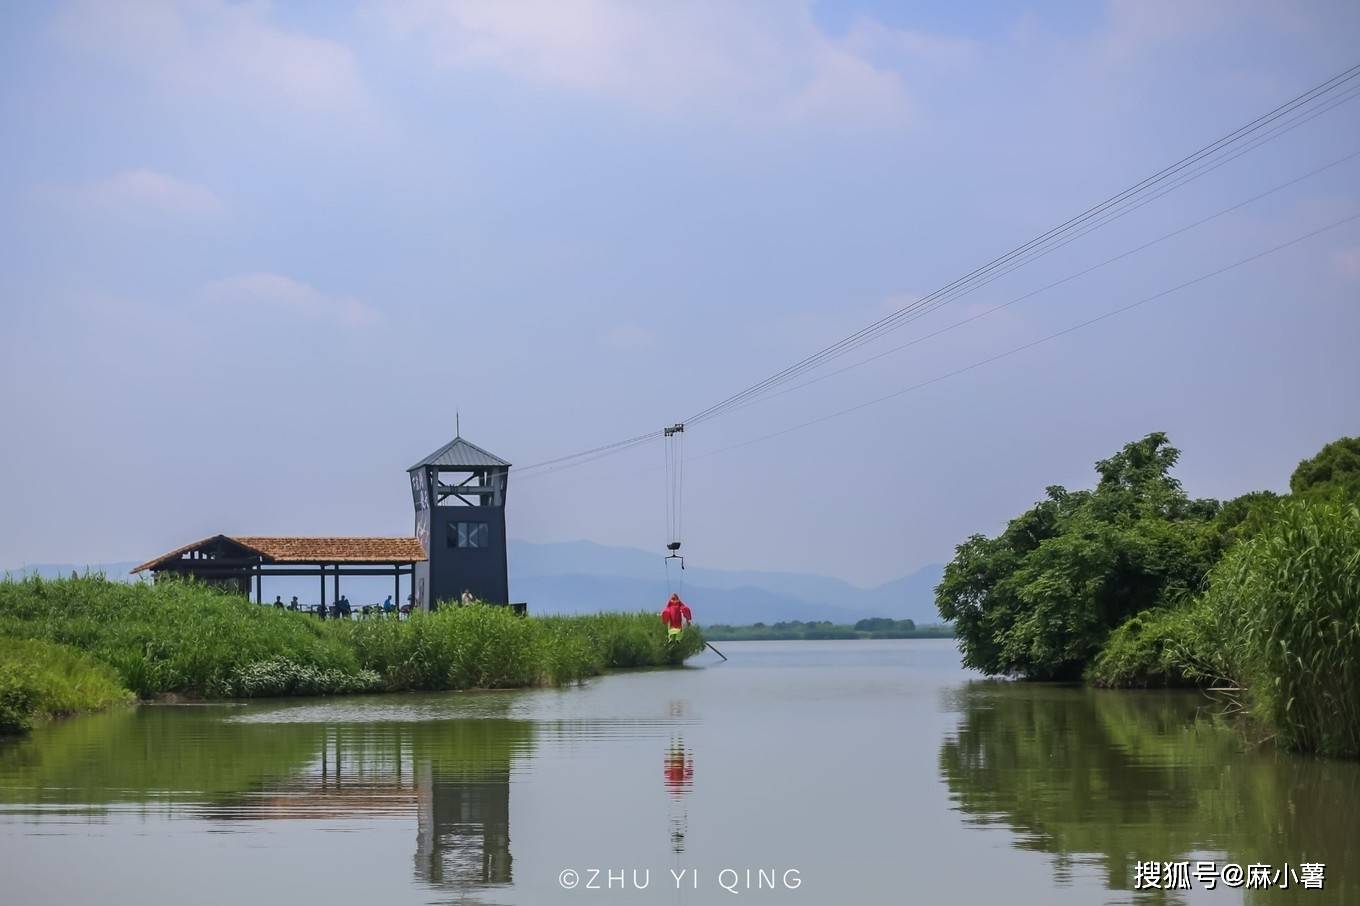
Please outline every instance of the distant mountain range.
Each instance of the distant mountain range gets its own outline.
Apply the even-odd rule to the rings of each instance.
[[[842,624],[868,617],[910,618],[921,625],[940,622],[933,603],[933,588],[939,581],[943,567],[934,564],[875,588],[862,588],[838,579],[810,574],[691,568],[684,571],[682,593],[701,622],[739,624],[788,620],[831,620]],[[667,594],[666,577],[661,558],[653,552],[586,542],[540,543],[512,540],[509,550],[512,598],[528,602],[533,613],[576,613],[609,610],[659,609]],[[101,571],[113,579],[127,580],[134,561],[100,564],[41,564],[9,571],[50,577],[69,576],[72,572]],[[265,581],[265,597],[297,595],[306,603],[317,597],[317,579],[283,577]],[[380,578],[356,578],[345,581],[341,589],[356,603],[379,601],[392,591],[391,581]]]
[[[921,624],[940,622],[933,603],[933,591],[943,568],[933,564],[904,577],[868,590],[837,579],[810,574],[690,568],[683,572],[683,595],[702,622],[740,624],[786,620],[829,620],[844,622],[875,616],[912,619]],[[510,548],[511,585],[514,598],[528,601],[533,612],[573,613],[600,610],[658,607],[667,595],[665,573],[660,557],[652,552],[580,542],[539,544],[512,540]]]

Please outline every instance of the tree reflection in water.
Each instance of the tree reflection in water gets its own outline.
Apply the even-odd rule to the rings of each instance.
[[[1360,902],[1360,823],[1360,764],[1293,756],[1245,744],[1241,735],[1213,718],[1214,705],[1198,693],[1102,690],[1043,684],[976,682],[950,693],[947,705],[961,714],[957,728],[942,744],[937,763],[955,806],[972,824],[1007,826],[1016,836],[1013,846],[1054,855],[1056,880],[1063,884],[1079,866],[1096,865],[1109,889],[1132,891],[1137,861],[1210,861],[1295,866],[1306,861],[1326,863],[1326,890],[1245,891],[1249,903],[1312,896],[1311,902]],[[1139,892],[1140,900],[1177,902],[1175,893]]]

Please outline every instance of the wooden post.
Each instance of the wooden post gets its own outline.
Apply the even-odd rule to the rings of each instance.
[[[394,604],[398,610],[393,612],[398,612],[401,605],[400,596],[400,566],[394,564],[394,595],[393,600]]]
[[[333,580],[334,584],[333,591],[334,602],[338,603],[340,599],[340,567],[338,563],[333,565],[335,570]]]
[[[255,574],[255,586],[256,604],[262,604],[262,581],[258,565],[254,568]]]
[[[325,565],[320,563],[320,606],[324,612],[326,605],[325,572]]]

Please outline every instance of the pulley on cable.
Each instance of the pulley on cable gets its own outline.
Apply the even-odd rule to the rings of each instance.
[[[679,560],[681,569],[684,569],[684,559],[680,552],[682,545],[683,515],[684,423],[677,423],[663,430],[666,458],[667,506],[667,526],[666,561]]]

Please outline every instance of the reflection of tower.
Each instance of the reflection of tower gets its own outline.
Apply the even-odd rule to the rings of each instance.
[[[680,737],[673,737],[665,757],[664,766],[664,775],[669,801],[669,823],[672,851],[678,854],[684,851],[687,832],[687,808],[684,797],[692,786],[694,771],[693,756]]]
[[[484,884],[508,884],[511,880],[511,857],[509,847],[509,769],[495,770],[468,775],[441,774],[426,761],[416,766],[417,818],[418,829],[415,868],[417,877],[434,887],[455,886],[461,883]]]

